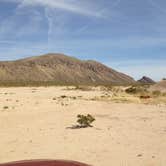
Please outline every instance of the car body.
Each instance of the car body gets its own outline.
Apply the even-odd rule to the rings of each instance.
[[[0,163],[0,166],[91,166],[89,165],[82,163],[74,161],[58,160],[22,160],[24,161],[20,161],[5,163]]]

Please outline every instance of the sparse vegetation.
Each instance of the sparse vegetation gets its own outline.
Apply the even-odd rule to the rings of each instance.
[[[126,89],[125,92],[131,94],[136,94],[137,90],[137,88],[135,87],[130,87]]]
[[[70,99],[76,100],[78,98],[74,96],[69,98],[72,98]]]
[[[9,107],[8,106],[4,106],[3,109],[9,109]]]
[[[112,91],[113,89],[113,85],[105,85],[107,86],[103,86],[102,85],[101,90],[109,91]]]
[[[64,83],[56,81],[31,81],[25,80],[27,81],[6,81],[2,82],[4,81],[0,81],[0,87],[38,87],[45,86],[43,87],[56,86],[64,86],[68,85],[69,86],[73,84],[65,83],[64,81]]]
[[[78,123],[80,128],[93,127],[91,124],[95,121],[95,119],[92,115],[88,114],[89,115],[77,115],[78,121],[77,119],[77,123]]]
[[[74,89],[75,90],[77,90],[88,91],[92,90],[92,87],[90,86],[84,86],[76,85]]]
[[[148,95],[142,95],[141,94],[140,99],[150,99],[152,97]]]
[[[161,95],[165,97],[166,96],[166,92],[165,92]]]
[[[139,93],[143,94],[148,92],[147,89],[147,87],[145,86],[133,86],[128,88],[124,91],[129,94],[141,94]]]
[[[161,95],[161,92],[158,90],[156,90],[152,92],[153,96],[157,97]]]
[[[66,95],[62,95],[61,98],[67,98],[67,96]]]

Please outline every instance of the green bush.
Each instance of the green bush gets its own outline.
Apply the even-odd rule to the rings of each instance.
[[[88,114],[89,115],[77,115],[78,120],[77,121],[78,125],[79,123],[79,127],[83,128],[90,127],[94,127],[90,124],[95,121],[95,119],[92,115]]]

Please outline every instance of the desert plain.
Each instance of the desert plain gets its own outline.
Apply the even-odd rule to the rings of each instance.
[[[73,87],[51,87],[34,87],[0,88],[0,163],[12,161],[32,159],[59,159],[74,160],[86,163],[95,166],[166,166],[166,102],[154,102],[149,99],[141,100],[140,98],[129,95],[123,93],[119,96],[115,95],[110,91],[100,88],[92,88],[87,90],[77,89]],[[93,127],[75,129],[71,127],[77,124],[77,114],[91,114],[97,120],[93,123]]]

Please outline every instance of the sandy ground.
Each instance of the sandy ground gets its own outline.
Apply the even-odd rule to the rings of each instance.
[[[151,105],[135,103],[117,103],[110,101],[90,100],[95,97],[103,95],[103,91],[91,91],[67,90],[63,87],[51,87],[47,88],[42,87],[38,88],[0,88],[0,162],[4,162],[27,159],[64,159],[75,160],[88,163],[94,166],[166,166],[166,105]],[[77,114],[86,114],[88,113],[92,114],[96,119],[93,128],[75,129],[70,129],[71,126],[76,124]],[[60,97],[66,94],[66,98]]]

